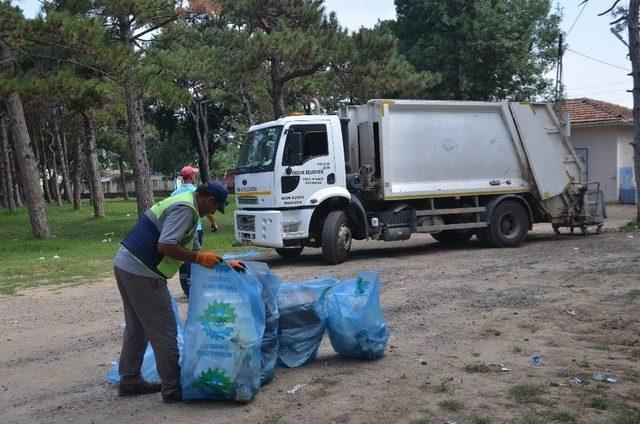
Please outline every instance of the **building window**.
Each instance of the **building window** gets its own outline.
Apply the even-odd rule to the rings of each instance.
[[[583,167],[584,167],[585,181],[589,183],[589,169],[588,152],[588,148],[576,148],[575,151],[582,161]]]

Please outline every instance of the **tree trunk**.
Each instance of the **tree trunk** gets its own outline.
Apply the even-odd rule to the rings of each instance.
[[[126,86],[125,91],[128,121],[127,125],[128,139],[133,158],[132,164],[134,176],[138,214],[140,216],[154,204],[154,198],[151,181],[151,177],[144,137],[144,118],[143,101],[140,95],[130,86]]]
[[[11,146],[9,146],[9,161],[11,165],[11,177],[13,180],[13,200],[18,208],[22,207],[23,202],[24,204],[24,199],[22,187],[20,183],[22,180],[20,177],[20,168],[19,164],[15,161],[15,155],[12,153]]]
[[[241,82],[239,88],[240,101],[241,101],[244,107],[245,113],[250,125],[251,126],[255,125],[255,117],[248,97],[243,82]]]
[[[283,84],[280,79],[280,59],[276,56],[271,56],[270,61],[271,67],[270,71],[271,83],[271,93],[274,116],[276,120],[284,116],[284,112],[285,108],[284,103],[284,95]]]
[[[0,114],[0,157],[2,173],[2,180],[3,204],[13,213],[16,209],[16,204],[14,194],[14,185],[11,170],[10,152],[7,128],[4,114]]]
[[[10,170],[12,178],[13,184],[14,202],[17,208],[22,207],[23,201],[23,191],[20,184],[21,180],[20,175],[21,174],[19,166],[16,162],[15,153],[14,155],[15,148],[9,143],[9,152]]]
[[[203,101],[200,105],[199,111],[200,111],[202,127],[202,134],[203,150],[204,154],[202,162],[202,168],[200,172],[202,181],[205,183],[211,181],[210,153],[209,144],[209,132],[208,109],[207,105],[209,101]]]
[[[5,171],[4,153],[3,144],[3,139],[0,133],[0,190],[1,206],[10,210],[13,211],[12,203],[12,197],[10,202],[8,194],[8,186],[6,178],[7,174]]]
[[[68,161],[67,156],[65,152],[65,147],[60,134],[60,130],[56,121],[54,119],[54,128],[53,126],[56,147],[55,151],[56,153],[58,165],[60,170],[60,174],[62,178],[62,185],[64,193],[64,197],[67,202],[71,202],[72,199],[70,177],[68,167]]]
[[[120,152],[119,157],[120,183],[121,181],[123,199],[127,201],[129,200],[129,196],[127,187],[126,178],[126,174],[125,170],[123,154],[121,153]]]
[[[194,123],[195,130],[197,139],[198,157],[201,178],[203,183],[211,181],[211,175],[208,144],[208,123],[206,122],[207,116],[206,109],[206,105],[204,101],[197,100],[193,104],[194,108],[193,112],[190,108],[188,110]]]
[[[26,201],[31,225],[34,236],[41,239],[47,239],[52,236],[48,225],[44,202],[38,179],[37,167],[30,144],[30,137],[27,129],[22,101],[19,94],[11,90],[5,97],[6,109],[15,145],[15,155],[21,169],[22,187]],[[8,45],[0,38],[0,62],[2,66],[9,74],[13,74],[13,64]]]
[[[91,183],[91,195],[95,218],[102,218],[105,216],[104,211],[104,197],[102,189],[98,167],[98,161],[95,140],[94,130],[89,116],[86,112],[82,112],[84,141],[85,152],[87,161],[87,169]]]
[[[40,163],[42,175],[42,182],[44,197],[47,203],[51,203],[52,199],[50,189],[49,179],[48,160],[46,152],[46,147],[44,138],[42,134],[42,130],[40,128],[40,138],[41,144],[40,149]]]
[[[81,197],[83,189],[82,184],[82,136],[80,131],[76,137],[74,144],[74,170],[73,177],[74,175],[73,184],[73,204],[75,210],[82,210],[82,201]]]
[[[56,162],[56,153],[54,149],[55,141],[55,136],[52,136],[52,144],[49,145],[49,149],[51,154],[52,160],[52,172],[51,185],[53,194],[58,206],[62,206],[62,198],[58,181],[58,176],[59,178]]]
[[[14,181],[14,190],[13,188],[14,196],[14,202],[17,208],[23,207],[22,206],[22,191],[21,191],[19,183],[16,181]]]
[[[636,219],[640,223],[640,31],[639,18],[640,0],[630,0],[627,18],[627,23],[629,34],[629,52],[632,65],[633,87],[633,120],[634,136],[632,144],[634,151],[634,164],[636,187],[637,214]]]

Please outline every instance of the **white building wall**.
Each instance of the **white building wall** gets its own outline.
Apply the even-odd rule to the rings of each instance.
[[[592,126],[586,127],[572,126],[571,131],[571,140],[572,144],[575,149],[584,148],[588,149],[588,176],[589,182],[599,181],[606,202],[618,202],[618,126]]]
[[[627,195],[624,200],[628,202],[628,196],[631,195],[635,200],[636,196],[634,192],[636,187],[634,167],[633,148],[631,144],[633,140],[633,126],[618,126],[618,153],[617,157],[618,169],[618,188],[627,189],[631,188],[633,193]],[[630,179],[630,181],[624,181],[626,173],[626,179]]]

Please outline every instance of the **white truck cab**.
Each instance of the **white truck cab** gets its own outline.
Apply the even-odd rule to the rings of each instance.
[[[557,233],[560,227],[578,227],[585,233],[589,226],[601,227],[606,213],[598,183],[585,183],[582,162],[572,148],[551,106],[543,103],[395,100],[378,99],[359,106],[345,106],[335,115],[289,116],[250,128],[242,145],[235,178],[237,209],[234,219],[236,241],[241,243],[274,248],[283,257],[296,257],[307,247],[321,247],[325,262],[336,264],[348,259],[353,239],[372,239],[386,241],[408,240],[414,233],[429,233],[440,243],[461,244],[476,236],[481,242],[497,247],[514,247],[523,243],[534,222],[550,222]]]
[[[341,123],[338,116],[290,116],[268,123],[251,127],[242,147],[235,177],[236,199],[239,210],[235,214],[236,237],[240,242],[275,248],[285,255],[294,255],[302,247],[301,242],[309,238],[310,222],[315,208],[330,198],[342,198],[351,203],[351,195],[346,188],[346,175]]]

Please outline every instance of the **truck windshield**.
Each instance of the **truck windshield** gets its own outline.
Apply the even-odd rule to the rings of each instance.
[[[263,172],[273,170],[274,162],[274,157],[283,127],[281,126],[274,126],[249,132],[246,136],[241,147],[238,163],[236,169],[237,173],[256,172]]]

